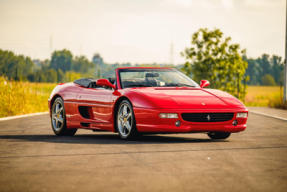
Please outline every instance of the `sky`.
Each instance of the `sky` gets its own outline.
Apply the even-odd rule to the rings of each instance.
[[[17,54],[21,54],[39,60],[51,59],[51,51],[66,49],[70,50],[74,55],[85,55],[90,61],[95,53],[100,53],[106,63],[125,63],[140,64],[149,63],[182,64],[186,59],[179,54],[187,47],[191,47],[191,35],[201,28],[213,29],[218,28],[223,32],[225,37],[231,36],[232,43],[239,43],[242,49],[246,49],[248,57],[256,58],[264,53],[278,55],[284,58],[285,48],[286,16],[286,0],[83,0],[79,1],[71,0],[0,0],[0,49],[12,51]]]

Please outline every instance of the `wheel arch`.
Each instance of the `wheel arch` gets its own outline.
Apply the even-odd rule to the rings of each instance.
[[[50,106],[50,110],[51,109],[55,100],[59,97],[64,101],[61,95],[59,94],[55,94],[51,100],[50,104],[49,108]]]

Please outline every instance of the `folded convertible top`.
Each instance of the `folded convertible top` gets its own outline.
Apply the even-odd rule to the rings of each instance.
[[[73,82],[75,83],[82,86],[87,87],[89,87],[90,84],[97,81],[97,79],[91,78],[80,78],[82,79],[78,79]]]

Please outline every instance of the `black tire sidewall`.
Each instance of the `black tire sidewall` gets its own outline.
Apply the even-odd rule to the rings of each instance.
[[[226,139],[232,134],[228,132],[217,132],[215,133],[208,133],[207,135],[212,139]]]

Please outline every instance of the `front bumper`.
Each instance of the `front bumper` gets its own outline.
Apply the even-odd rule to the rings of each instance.
[[[151,109],[139,108],[133,107],[134,112],[138,131],[141,132],[174,133],[202,132],[236,132],[245,131],[246,127],[247,118],[236,118],[236,114],[240,112],[249,112],[246,108],[219,109]],[[222,122],[189,122],[182,119],[181,113],[221,113],[219,112],[226,113],[235,113],[232,119],[228,121]],[[159,118],[160,113],[178,113],[178,118],[174,119],[167,119]],[[181,124],[178,128],[174,123],[179,120]],[[231,123],[236,119],[239,123],[235,126]]]

